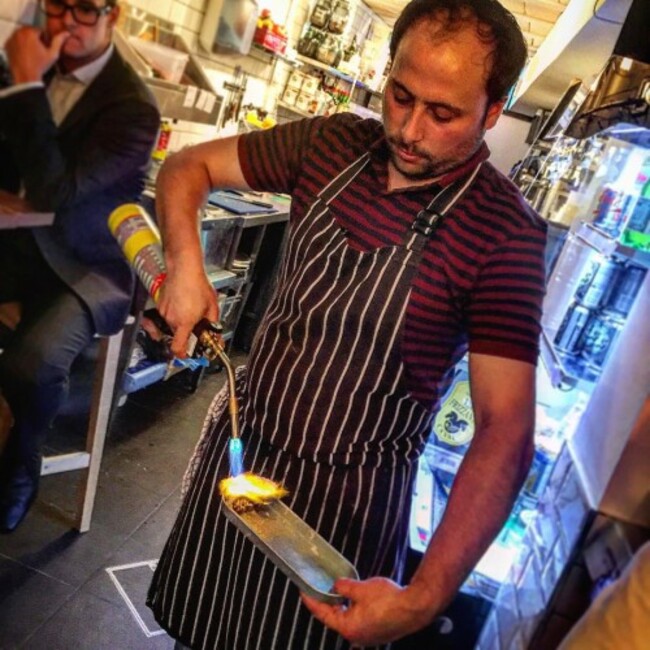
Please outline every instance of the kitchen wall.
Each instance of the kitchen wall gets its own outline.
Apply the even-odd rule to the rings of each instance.
[[[3,0],[0,4],[0,47],[2,47],[9,36],[14,30],[18,24],[32,24],[36,13],[36,9],[37,5],[35,0]]]
[[[235,68],[239,67],[247,76],[246,92],[242,104],[250,103],[270,109],[274,107],[276,98],[282,91],[290,69],[269,54],[254,52],[249,56],[233,54],[222,54],[216,55],[207,52],[199,45],[199,35],[208,3],[219,0],[131,0],[130,4],[171,22],[175,25],[175,31],[182,36],[186,43],[202,64],[213,86],[218,93],[223,95],[227,94],[223,86],[224,82],[232,81]],[[291,43],[296,41],[309,10],[309,0],[258,0],[260,11],[264,8],[270,9],[274,20],[287,26]]]
[[[507,175],[515,163],[525,157],[529,147],[525,140],[530,128],[530,120],[511,114],[504,114],[499,119],[494,128],[487,131],[485,135],[485,140],[491,152],[490,161],[498,170]]]

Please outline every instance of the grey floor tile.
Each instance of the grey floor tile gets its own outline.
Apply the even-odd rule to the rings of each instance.
[[[40,534],[33,534],[7,548],[2,546],[4,554],[19,562],[48,576],[74,586],[79,586],[86,582],[96,571],[107,563],[126,538],[126,536],[119,536],[97,522],[93,523],[89,532],[82,534],[69,529],[62,533],[48,538],[43,525],[29,526],[27,521],[24,530],[31,528]]]
[[[156,511],[151,514],[135,532],[131,535],[130,539],[141,544],[146,546],[152,553],[160,553],[175,521],[181,505],[180,488],[178,488],[166,499]]]
[[[142,487],[131,480],[113,473],[113,472],[105,468],[100,471],[98,490],[93,514],[92,525],[99,524],[110,530],[110,534],[130,536],[160,505],[165,499],[152,490]]]
[[[74,587],[44,575],[9,558],[0,556],[0,649],[5,650],[18,647],[30,634],[49,619],[74,594]]]
[[[96,571],[82,588],[84,590],[115,603],[120,602],[120,597],[105,569],[142,562],[157,561],[161,553],[175,519],[180,504],[179,502],[178,493],[174,493],[161,507],[144,522],[142,526],[111,555],[109,562],[105,563],[100,570]]]
[[[117,650],[172,650],[174,641],[165,634],[149,637],[144,632],[125,603],[116,605],[82,591],[69,600],[46,624],[41,627],[24,643],[20,646],[21,650]]]
[[[177,418],[171,417],[162,421],[154,427],[144,430],[140,435],[125,439],[110,449],[106,454],[103,466],[107,474],[120,479],[132,482],[139,486],[162,496],[166,496],[178,486],[200,435],[201,428],[195,424],[188,424]]]

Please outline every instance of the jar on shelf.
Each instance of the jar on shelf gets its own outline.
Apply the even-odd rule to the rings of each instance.
[[[331,0],[316,0],[316,3],[312,11],[310,18],[310,22],[314,27],[323,28],[327,26],[332,10],[332,4]]]
[[[340,60],[341,56],[341,49],[339,39],[331,34],[327,34],[323,42],[319,46],[316,56],[317,60],[330,66],[335,67]]]
[[[337,0],[332,9],[327,28],[331,32],[337,34],[342,34],[346,27],[350,12],[350,8],[348,0]]]

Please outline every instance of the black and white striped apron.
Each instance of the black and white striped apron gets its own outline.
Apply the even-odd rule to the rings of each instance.
[[[362,579],[380,574],[400,582],[407,545],[407,529],[414,464],[429,434],[433,414],[408,394],[401,354],[401,339],[408,301],[423,249],[439,218],[462,194],[478,172],[441,190],[406,232],[403,244],[364,252],[351,248],[344,232],[329,211],[329,203],[348,187],[370,158],[364,154],[322,190],[304,218],[292,228],[276,292],[254,343],[247,371],[238,370],[238,391],[243,409],[244,468],[282,483],[290,492],[285,503],[355,565]],[[193,479],[156,570],[148,601],[158,621],[170,634],[192,648],[227,650],[308,650],[348,648],[347,642],[313,618],[300,602],[297,588],[222,515],[218,481],[228,475],[229,418],[222,395],[215,398],[216,412],[211,411]]]

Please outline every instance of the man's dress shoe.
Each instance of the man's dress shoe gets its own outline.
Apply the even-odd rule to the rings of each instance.
[[[22,521],[28,512],[37,495],[38,489],[38,480],[33,478],[24,466],[15,470],[12,477],[5,485],[0,503],[0,532],[5,533],[9,533],[14,531]]]

